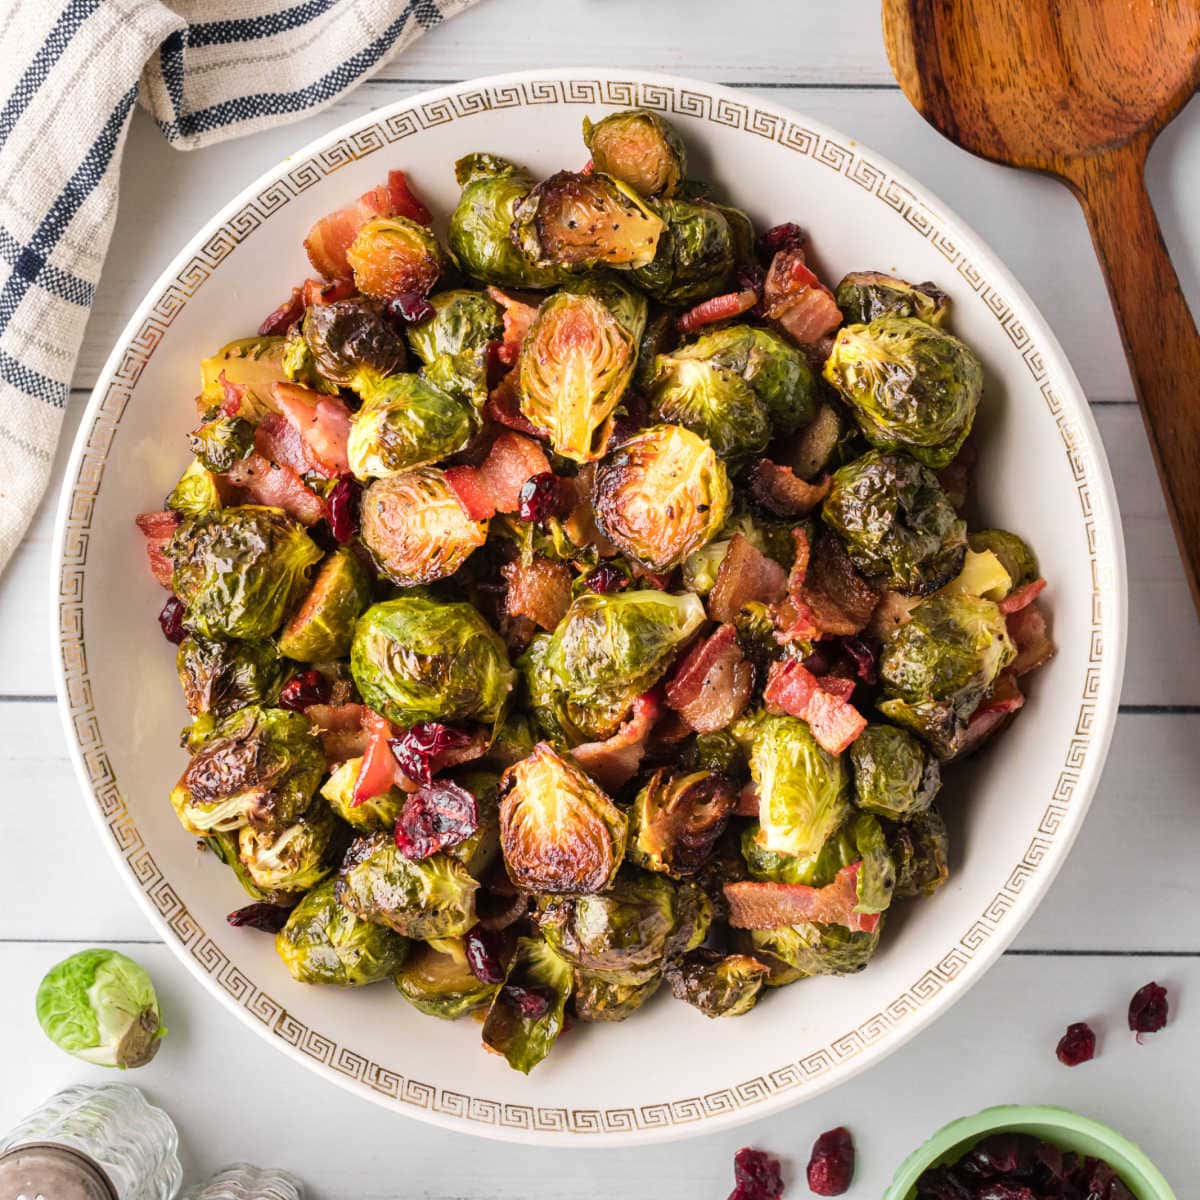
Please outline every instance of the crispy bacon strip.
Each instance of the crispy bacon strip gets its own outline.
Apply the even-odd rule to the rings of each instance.
[[[763,300],[766,317],[781,328],[800,345],[812,345],[838,327],[842,321],[842,315],[833,295],[806,265],[803,250],[798,247],[781,249],[773,257],[764,286]]]
[[[520,409],[519,400],[518,378],[516,370],[509,370],[490,391],[484,410],[484,415],[488,420],[533,437],[544,437],[543,433],[526,418]]]
[[[160,511],[140,513],[135,518],[135,524],[146,539],[146,553],[152,577],[164,588],[170,589],[172,585],[173,563],[166,549],[182,520],[181,515],[173,510],[165,509]]]
[[[486,290],[489,297],[503,308],[504,331],[502,341],[497,345],[496,356],[500,362],[512,367],[517,361],[524,338],[537,312],[537,304],[528,302],[520,297],[494,286],[489,286]]]
[[[779,516],[790,517],[806,516],[824,500],[831,488],[831,478],[827,475],[812,483],[799,478],[790,467],[774,463],[764,457],[756,463],[751,473],[751,492],[762,505]]]
[[[735,318],[751,310],[758,302],[758,295],[753,289],[746,289],[717,296],[703,301],[677,318],[676,326],[681,333],[688,334],[706,325],[721,321]]]
[[[245,393],[245,385],[235,383],[228,380],[223,370],[218,377],[222,390],[221,412],[226,416],[232,418],[238,416]]]
[[[821,681],[797,659],[785,659],[773,662],[769,667],[767,683],[763,693],[763,700],[770,711],[785,713],[801,719],[805,718],[813,695],[821,688]]]
[[[838,755],[851,745],[868,725],[866,720],[846,697],[836,694],[833,690],[823,687],[814,694],[809,703],[806,717],[815,740],[830,754]]]
[[[496,510],[502,512],[515,512],[519,505],[519,496],[522,486],[532,476],[550,471],[550,464],[541,446],[531,438],[515,432],[505,431],[498,436],[479,470],[484,484],[494,498]]]
[[[971,753],[998,730],[1008,717],[1023,706],[1025,698],[1021,692],[1015,676],[1010,669],[1001,673],[995,684],[991,695],[978,707],[969,720],[957,757]]]
[[[658,694],[652,691],[641,696],[634,703],[630,716],[613,735],[604,741],[585,743],[573,749],[570,754],[586,772],[605,790],[616,791],[635,775],[645,754],[646,744],[655,723],[660,716],[662,707]]]
[[[329,478],[349,473],[348,451],[347,447],[352,415],[342,400],[290,383],[274,383],[271,393],[282,415],[303,440],[314,469]]]
[[[313,724],[321,741],[327,760],[332,764],[363,755],[367,746],[367,733],[363,724],[367,710],[364,705],[356,703],[311,705],[303,711]]]
[[[744,785],[739,793],[737,805],[735,811],[735,815],[758,818],[760,811],[760,797],[756,785],[752,779]]]
[[[733,621],[744,604],[753,601],[771,603],[780,600],[786,592],[787,577],[781,566],[754,547],[741,532],[735,534],[719,567],[714,585],[707,599],[707,610],[711,619],[722,623]]]
[[[236,464],[224,477],[230,484],[241,489],[256,503],[280,508],[307,526],[314,524],[325,515],[325,503],[303,481],[292,467],[273,461],[256,449]]]
[[[745,711],[753,688],[754,668],[745,658],[737,641],[736,630],[732,624],[723,624],[716,632],[696,644],[686,655],[666,689],[666,702],[697,732],[706,733],[725,728]]]
[[[488,519],[494,515],[496,510],[494,500],[488,489],[483,482],[478,469],[468,465],[447,468],[444,472],[446,481],[471,519],[477,521]]]
[[[725,884],[724,891],[730,909],[729,924],[735,928],[750,929],[769,929],[804,923],[840,924],[854,932],[872,932],[878,927],[880,915],[854,912],[858,904],[857,880],[862,864],[858,862],[841,868],[833,882],[822,888],[785,884],[747,881]]]
[[[854,568],[839,538],[830,532],[822,531],[817,538],[797,590],[794,571],[789,583],[789,599],[777,610],[776,617],[780,640],[811,639],[813,628],[821,635],[846,635],[858,633],[867,625],[878,602],[879,594]]]
[[[1055,654],[1055,647],[1049,636],[1045,616],[1038,603],[1035,601],[1020,609],[1007,615],[1006,622],[1008,633],[1017,650],[1017,656],[1007,669],[1018,677],[1046,663]]]
[[[1018,612],[1027,607],[1039,596],[1046,586],[1046,579],[1039,578],[1014,590],[999,603],[1000,610],[1007,615]]]
[[[362,724],[367,736],[367,741],[354,786],[352,804],[356,806],[385,793],[395,784],[398,766],[389,741],[394,735],[393,726],[388,719],[368,708],[364,710]]]
[[[835,676],[816,677],[797,659],[777,661],[771,665],[763,698],[769,710],[788,714],[808,722],[815,741],[831,754],[840,754],[855,740],[866,726],[867,721],[850,702],[855,681]]]
[[[541,630],[552,631],[562,619],[570,605],[572,597],[572,578],[570,570],[563,564],[536,554],[526,561],[517,560],[504,565],[502,573],[508,585],[504,602],[505,611],[509,616],[530,618]]]

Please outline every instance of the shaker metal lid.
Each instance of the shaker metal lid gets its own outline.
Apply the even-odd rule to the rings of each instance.
[[[104,1170],[91,1159],[70,1147],[48,1142],[34,1142],[18,1146],[0,1155],[0,1200],[119,1200],[118,1194]]]

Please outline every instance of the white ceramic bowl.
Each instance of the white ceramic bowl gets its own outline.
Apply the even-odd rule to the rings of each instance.
[[[1125,565],[1113,487],[1089,409],[1052,333],[1011,275],[970,230],[894,166],[848,137],[766,100],[698,82],[596,68],[508,75],[439,89],[367,115],[296,153],[240,195],[201,230],[154,286],[113,351],[84,417],[64,484],[52,587],[59,616],[55,644],[61,712],[88,804],[126,880],[166,941],[212,995],[290,1056],[351,1091],[403,1113],[459,1130],[513,1140],[586,1144],[661,1140],[735,1124],[803,1100],[869,1066],[935,1019],[993,962],[1035,909],[1076,836],[1100,772],[1117,708],[1125,639]],[[696,175],[712,179],[763,226],[795,218],[811,231],[821,274],[833,282],[849,269],[881,269],[940,284],[953,297],[953,326],[983,357],[988,381],[978,424],[983,452],[977,487],[981,514],[1028,537],[1041,557],[1059,656],[1035,678],[1027,708],[991,754],[959,773],[948,807],[953,836],[953,880],[934,899],[894,914],[877,958],[857,977],[815,979],[774,994],[746,1018],[714,1022],[665,996],[622,1025],[574,1029],[528,1079],[481,1050],[474,1022],[442,1023],[416,1013],[387,986],[347,991],[298,986],[276,958],[270,936],[228,927],[224,914],[242,901],[235,882],[181,830],[166,797],[183,764],[177,735],[186,718],[170,653],[154,622],[164,594],[150,579],[132,516],[158,506],[182,468],[200,357],[249,331],[310,271],[300,242],[312,221],[402,167],[434,211],[446,215],[457,197],[452,163],[467,151],[488,150],[522,161],[539,174],[584,162],[581,119],[635,104],[667,112],[690,146]]]

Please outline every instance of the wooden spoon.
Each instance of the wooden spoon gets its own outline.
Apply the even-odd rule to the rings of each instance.
[[[891,65],[903,91],[920,113],[943,135],[974,154],[1004,164],[1046,172],[1066,182],[1082,204],[1105,275],[1196,607],[1200,611],[1200,340],[1167,251],[1144,182],[1145,158],[1155,137],[1200,85],[1200,4],[1193,0],[884,0],[883,29]]]

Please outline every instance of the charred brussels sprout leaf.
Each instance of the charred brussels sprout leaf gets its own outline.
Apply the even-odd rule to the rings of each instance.
[[[261,639],[274,633],[306,587],[310,570],[322,554],[298,523],[278,509],[258,506],[239,506],[184,521],[175,534],[168,550],[173,561],[173,590],[185,606],[185,626],[206,638]]]
[[[434,310],[433,315],[407,328],[408,344],[413,354],[427,367],[442,355],[456,356],[464,352],[483,348],[503,336],[503,320],[500,305],[485,293],[466,289],[455,289],[434,294],[429,301]]]
[[[960,571],[966,551],[966,529],[933,473],[904,454],[871,451],[836,471],[822,510],[823,520],[840,536],[853,563],[864,575],[883,578],[890,587],[908,594],[924,594],[943,586]]]
[[[840,925],[804,924],[750,932],[749,941],[753,954],[770,967],[772,974],[769,984],[775,986],[805,977],[852,974],[864,969],[877,948],[882,922],[873,933],[853,932]]]
[[[578,970],[574,970],[574,987],[573,1008],[578,1019],[587,1022],[618,1022],[626,1019],[646,1003],[657,991],[662,981],[662,974],[656,968],[643,973],[619,973],[612,975]]]
[[[949,310],[949,298],[932,283],[911,284],[904,280],[878,272],[852,272],[844,277],[836,289],[835,298],[848,324],[865,324],[888,314],[920,319],[938,327],[942,324]]]
[[[335,818],[329,806],[321,801],[314,801],[296,822],[277,830],[243,826],[238,835],[238,855],[253,883],[265,892],[286,893],[308,892],[333,870],[328,855],[335,828]]]
[[[939,469],[953,460],[971,428],[982,391],[982,363],[962,341],[920,319],[887,315],[865,324],[842,326],[824,368],[824,378],[840,392],[868,441],[880,450],[905,449],[926,466]]]
[[[456,939],[440,939],[437,948],[427,945],[415,947],[394,977],[394,982],[401,995],[422,1013],[443,1019],[454,1020],[489,1005],[497,991],[497,985],[481,983],[470,970],[460,942]]]
[[[359,832],[392,831],[403,809],[406,797],[398,788],[392,787],[374,798],[356,803],[354,797],[354,791],[362,760],[357,756],[339,764],[321,788],[321,794],[329,803],[336,815]]]
[[[532,892],[581,893],[599,892],[611,885],[626,851],[627,818],[580,767],[540,742],[529,756],[506,770],[501,783],[500,834],[504,859],[511,881],[518,887]]]
[[[301,325],[303,339],[309,350],[316,369],[324,379],[341,386],[352,386],[364,370],[379,376],[388,376],[403,370],[407,362],[403,338],[394,325],[386,319],[380,303],[356,298],[320,305],[312,305],[307,308]]]
[[[639,866],[677,878],[695,874],[704,865],[725,829],[737,801],[732,786],[724,776],[705,770],[676,775],[665,768],[654,773],[637,795],[631,813],[629,859]]]
[[[279,651],[288,658],[303,662],[320,662],[344,657],[349,651],[356,620],[371,600],[371,582],[366,571],[350,548],[342,548],[324,561],[308,594],[279,636]]]
[[[327,880],[310,892],[293,910],[287,922],[276,938],[276,950],[291,974],[298,982],[350,987],[372,984],[393,975],[402,965],[408,949],[408,942],[389,929],[358,918],[335,900],[333,880]]]
[[[188,437],[189,447],[204,468],[216,474],[226,474],[254,448],[254,427],[250,422],[239,417],[229,417],[221,414],[218,409],[218,413],[203,421]]]
[[[645,198],[671,197],[686,173],[686,152],[682,141],[674,129],[657,114],[645,109],[636,109],[611,114],[596,123],[585,117],[583,124],[583,137],[596,170],[621,181]]]
[[[1038,579],[1040,572],[1036,556],[1026,542],[1016,534],[1001,529],[986,529],[968,534],[969,547],[977,553],[990,552],[995,555],[1009,577],[1014,589]]]
[[[728,290],[736,262],[735,238],[728,219],[720,207],[707,201],[678,199],[661,203],[660,208],[665,225],[651,260],[639,265],[632,275],[636,284],[660,303],[675,306],[689,305]]]
[[[206,715],[219,719],[250,705],[271,705],[277,698],[286,670],[274,645],[268,641],[238,642],[217,642],[189,634],[180,644],[176,656],[176,664],[188,711],[194,717]]]
[[[849,749],[854,778],[856,804],[863,810],[893,820],[906,820],[928,808],[940,787],[940,769],[936,760],[930,758],[914,735],[894,726],[870,724],[859,736]]]
[[[474,607],[464,602],[443,603],[413,594],[374,605],[359,619],[351,649],[350,668],[360,693],[371,708],[405,727],[420,721],[457,721],[474,719],[489,724],[499,719],[515,677],[502,642]]]
[[[281,336],[262,336],[235,340],[222,347],[218,352],[201,362],[202,384],[201,398],[210,406],[219,406],[226,396],[222,380],[244,389],[238,413],[253,423],[257,423],[276,408],[271,392],[274,384],[288,381],[289,377],[284,369],[285,339]]]
[[[932,807],[907,823],[897,827],[893,833],[891,847],[897,874],[895,892],[896,898],[912,898],[932,895],[945,883],[949,875],[948,859],[949,845],[945,823],[936,807]]]
[[[527,1074],[546,1057],[563,1028],[565,1007],[573,985],[572,970],[541,939],[521,938],[518,942],[503,985],[492,1002],[483,1026],[482,1038],[485,1046],[504,1055],[511,1067]]]
[[[731,488],[727,472],[707,440],[679,425],[655,425],[636,434],[610,453],[597,468],[592,499],[597,520],[605,535],[627,555],[655,571],[681,565],[688,556],[714,538],[723,525],[730,506]]]
[[[372,218],[361,227],[347,251],[347,259],[353,271],[356,287],[366,296],[383,300],[411,294],[425,295],[434,287],[443,267],[442,251],[432,231],[420,223],[401,216]]]
[[[769,974],[769,968],[750,955],[734,954],[724,955],[712,950],[696,949],[677,962],[667,965],[666,976],[673,994],[712,1018],[739,1016],[748,1012],[754,1007]]]
[[[217,477],[197,459],[193,459],[175,486],[166,498],[165,507],[188,517],[196,517],[220,510],[224,506]]]

